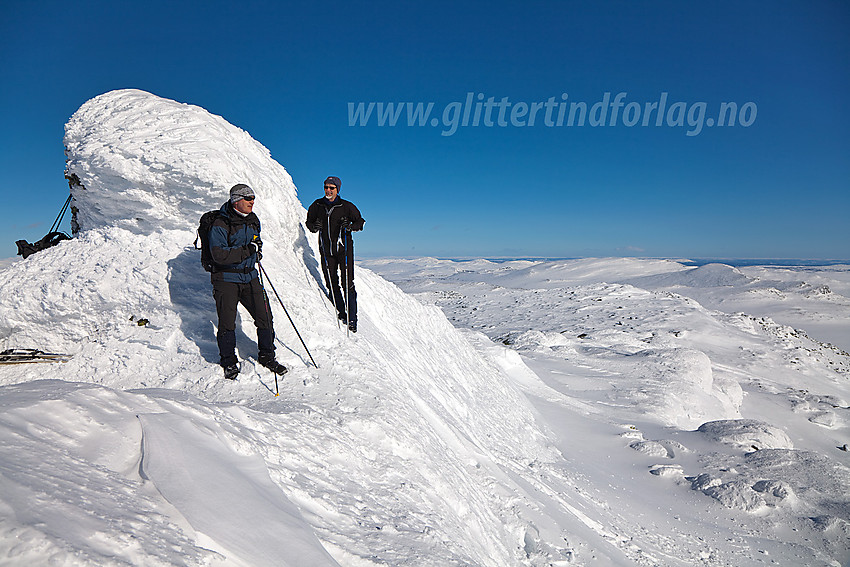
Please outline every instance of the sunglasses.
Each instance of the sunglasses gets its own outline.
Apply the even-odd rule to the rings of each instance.
[[[253,201],[255,200],[255,196],[247,196],[242,198],[245,200],[248,201]]]

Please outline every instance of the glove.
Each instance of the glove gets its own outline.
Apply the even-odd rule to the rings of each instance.
[[[261,251],[262,247],[262,243],[259,239],[249,243],[248,247],[250,252],[257,255],[257,259],[260,260],[262,259],[262,253]]]
[[[351,229],[352,223],[350,219],[346,217],[343,217],[340,222],[342,228],[349,230]]]
[[[309,227],[312,233],[313,232],[319,232],[322,228],[322,222],[321,220],[317,220]]]

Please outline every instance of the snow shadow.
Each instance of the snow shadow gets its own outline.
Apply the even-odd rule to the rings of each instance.
[[[294,246],[295,250],[300,253],[303,262],[308,271],[319,287],[329,297],[329,292],[325,289],[324,279],[321,268],[317,259],[316,255],[310,245],[309,236],[304,229],[304,225],[298,224],[298,235],[295,241]],[[314,234],[313,238],[318,238]]]
[[[215,303],[213,297],[209,274],[200,265],[200,251],[188,245],[179,255],[168,262],[169,275],[168,280],[170,299],[181,320],[181,332],[198,346],[201,355],[208,363],[219,364],[219,354],[216,339],[216,325],[217,319]],[[239,350],[256,351],[256,340],[247,336],[241,329],[241,325],[237,322],[237,346]]]
[[[200,265],[200,251],[188,245],[179,255],[168,262],[169,275],[168,280],[170,299],[181,320],[181,331],[186,337],[197,345],[204,360],[213,364],[219,364],[219,354],[216,340],[217,322],[216,308],[209,274]],[[257,335],[250,336],[243,331],[242,324],[243,312],[241,307],[237,312],[236,334],[237,352],[243,360],[257,355]],[[313,277],[320,278],[316,262],[310,253],[309,248],[304,249],[304,258]],[[285,344],[276,335],[275,342],[303,360],[305,364],[310,363],[295,346]],[[289,324],[285,315],[282,320],[278,317],[273,318],[276,330],[282,324]],[[269,291],[270,301],[276,301],[273,293]],[[307,261],[312,260],[312,269]]]

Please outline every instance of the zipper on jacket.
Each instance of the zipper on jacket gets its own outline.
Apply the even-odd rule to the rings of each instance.
[[[334,209],[343,205],[340,203],[326,209],[327,216],[328,234],[328,242],[329,244],[328,249],[331,255],[336,255],[338,247],[337,243],[332,239],[331,224],[331,215]]]

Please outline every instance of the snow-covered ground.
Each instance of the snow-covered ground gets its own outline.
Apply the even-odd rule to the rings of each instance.
[[[674,541],[690,551],[653,556],[660,564],[705,563],[808,565],[829,561],[847,565],[850,547],[850,356],[842,349],[850,331],[850,300],[846,294],[849,266],[738,269],[717,263],[694,268],[668,260],[614,259],[491,262],[426,259],[375,259],[360,262],[426,303],[439,305],[455,325],[465,330],[483,349],[488,343],[505,344],[521,356],[503,355],[505,359],[525,363],[530,380],[519,383],[556,437],[572,472],[586,480],[582,488],[599,497],[609,512],[625,510],[630,538],[645,530],[648,539]],[[615,513],[602,524],[615,525]]]
[[[838,267],[805,273],[712,266],[695,270],[673,262],[641,260],[512,263],[378,260],[359,262],[360,332],[349,336],[338,325],[323,290],[315,246],[290,177],[249,134],[198,108],[127,89],[108,93],[86,103],[66,125],[67,167],[79,231],[73,240],[0,268],[0,348],[33,348],[74,354],[70,362],[0,366],[0,565],[338,565],[354,566],[741,565],[841,565],[850,560],[850,462],[848,458],[848,355],[835,345],[847,334],[847,270]],[[218,366],[211,287],[192,244],[201,212],[220,206],[235,182],[248,182],[258,195],[255,210],[263,222],[264,266],[317,363],[315,369],[279,304],[273,300],[279,359],[291,368],[274,397],[274,378],[257,364],[251,317],[243,316],[237,341],[244,368],[237,382],[224,381]],[[756,291],[769,288],[784,294],[786,310],[771,306],[779,299]]]

